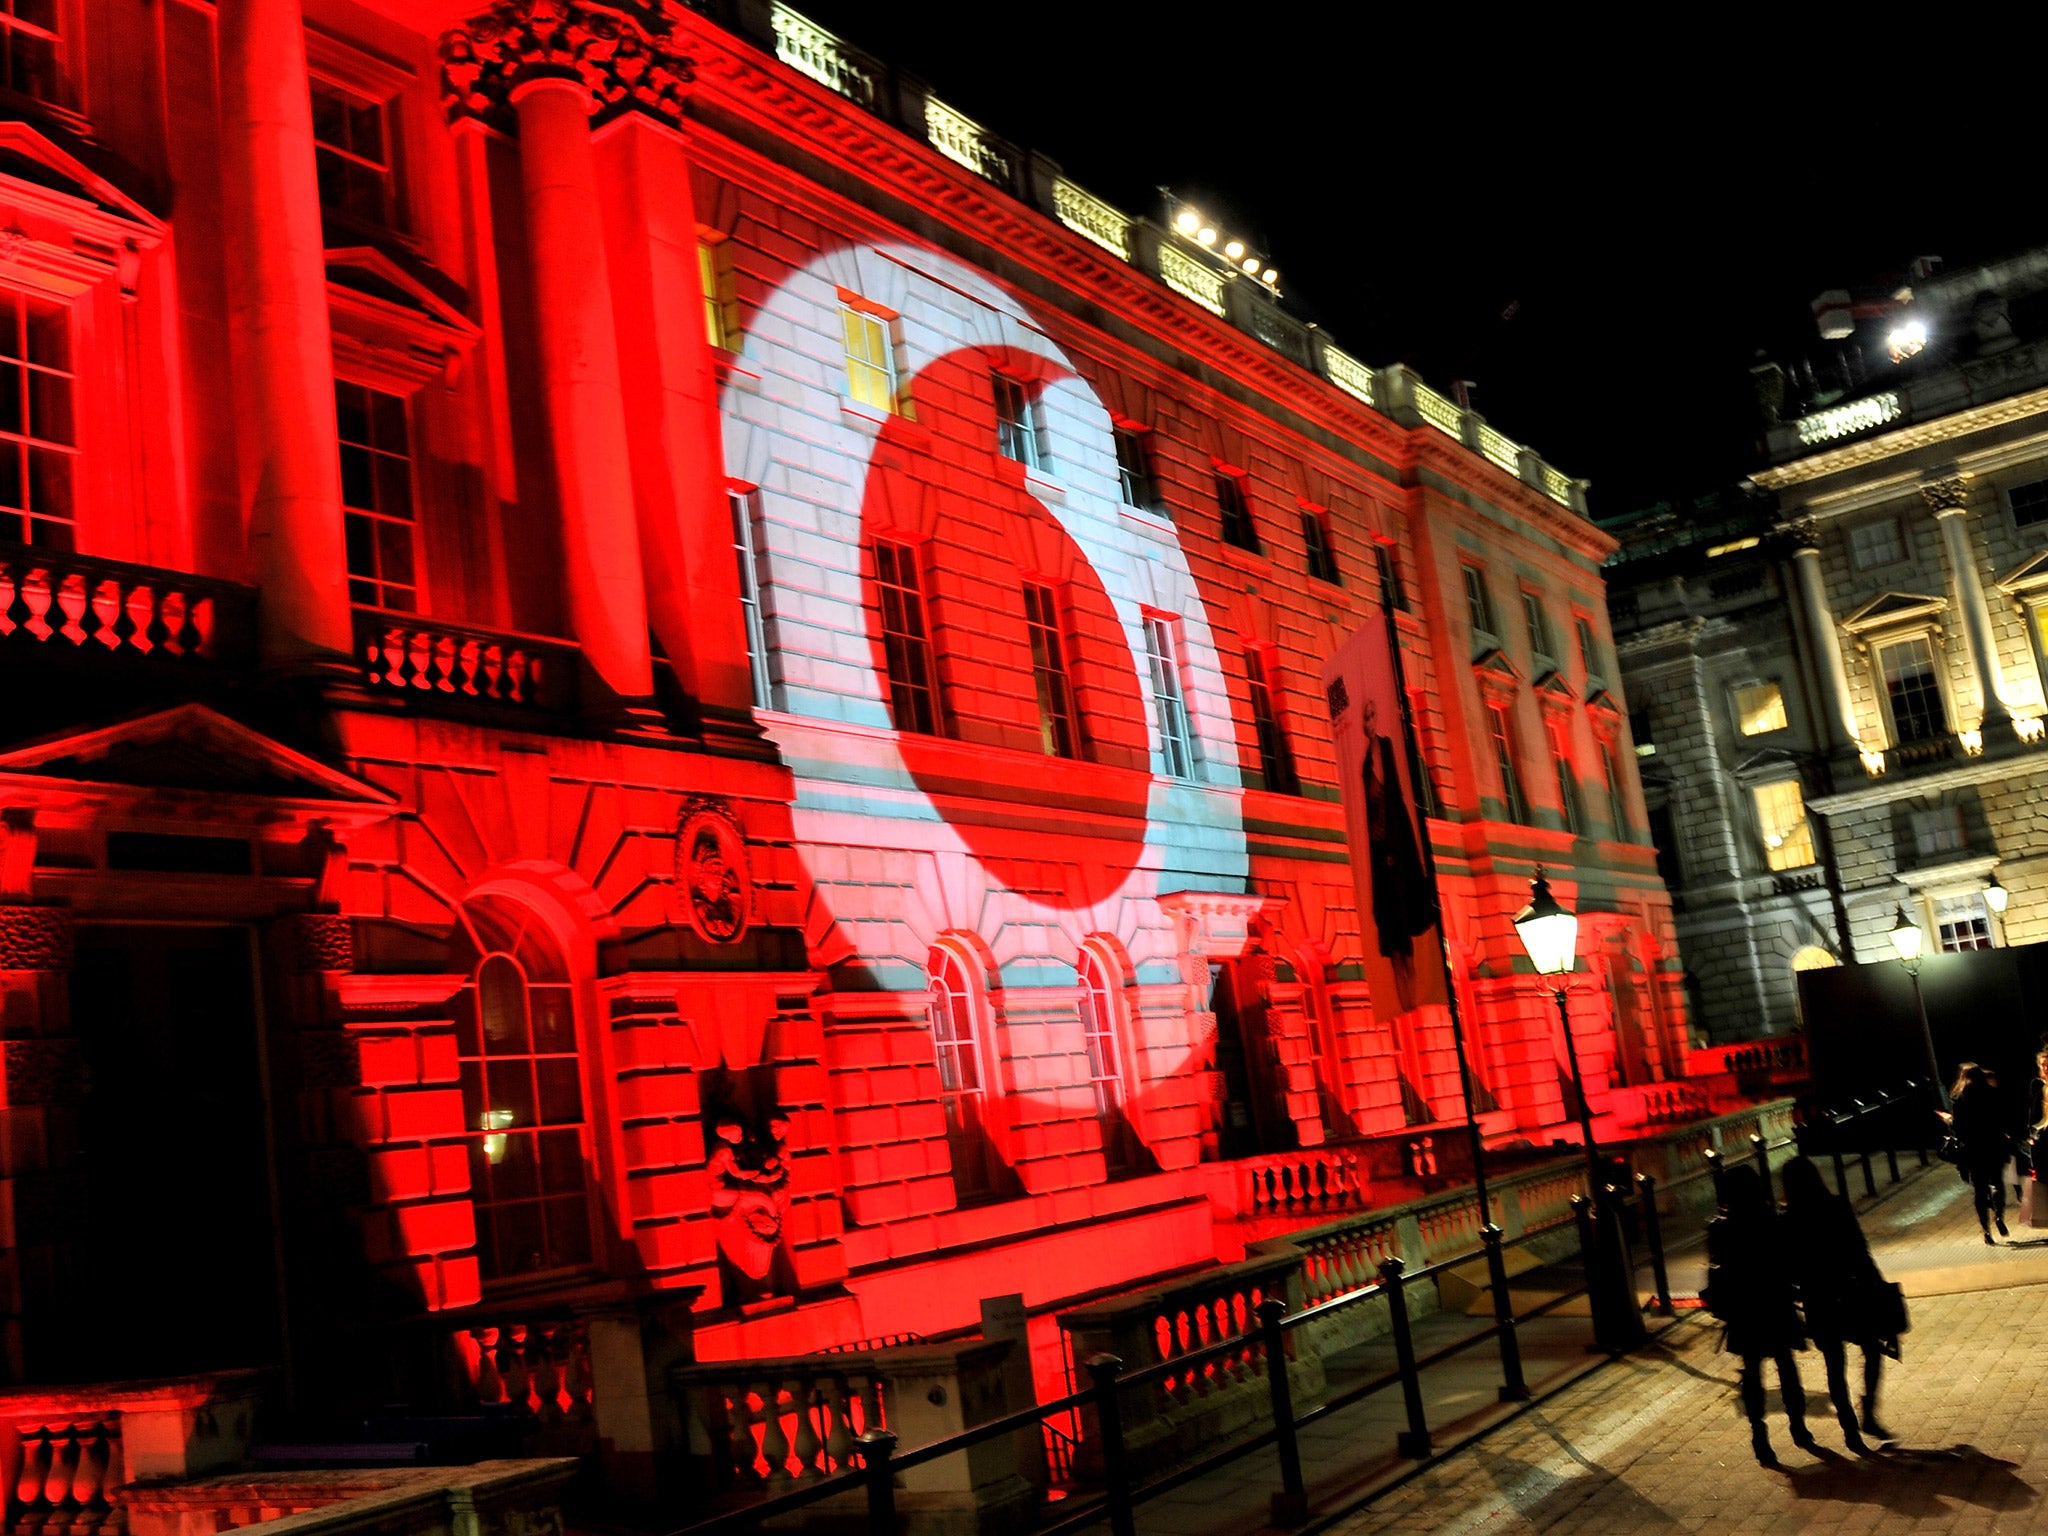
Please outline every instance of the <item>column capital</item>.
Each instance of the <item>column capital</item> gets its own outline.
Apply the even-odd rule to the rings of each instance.
[[[1919,489],[1924,500],[1937,519],[1966,512],[1968,508],[1967,477],[1958,471],[1920,482]]]
[[[1794,555],[1819,555],[1819,529],[1816,521],[1811,518],[1796,518],[1781,525],[1781,531],[1788,547]]]
[[[551,78],[576,82],[588,90],[590,114],[603,119],[636,110],[668,124],[681,122],[683,90],[693,78],[693,63],[674,48],[671,26],[657,5],[628,0],[498,0],[493,6],[443,34],[439,42],[444,105],[451,118],[474,117],[502,126],[510,124],[513,94],[523,85]]]

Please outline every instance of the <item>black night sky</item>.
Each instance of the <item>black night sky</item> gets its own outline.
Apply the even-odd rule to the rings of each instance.
[[[1451,6],[1244,5],[1214,9],[1100,0],[1040,0],[1035,6],[799,0],[798,9],[850,41],[926,78],[940,98],[1002,135],[1051,155],[1075,181],[1133,213],[1159,214],[1158,186],[1170,186],[1272,257],[1293,308],[1374,366],[1405,359],[1441,390],[1468,378],[1475,408],[1570,474],[1590,477],[1598,517],[1716,489],[1752,469],[1758,430],[1746,372],[1759,346],[1787,355],[1814,337],[1806,304],[1820,289],[1878,281],[1926,252],[1958,265],[2047,238],[2034,93],[2016,70],[2020,37],[1979,36],[1968,58],[1947,56],[1958,34],[1872,31],[1876,14],[1829,10],[1826,23],[1797,21],[1785,10],[1743,27],[1726,12],[1692,13],[1709,32],[1678,30],[1674,13]]]

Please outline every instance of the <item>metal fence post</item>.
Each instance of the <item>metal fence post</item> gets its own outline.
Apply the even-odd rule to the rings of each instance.
[[[1257,1313],[1260,1323],[1282,1485],[1271,1497],[1271,1521],[1282,1529],[1303,1525],[1308,1517],[1308,1500],[1301,1465],[1282,1320],[1288,1308],[1284,1299],[1269,1295],[1259,1303]]]
[[[1873,1174],[1871,1155],[1872,1151],[1872,1133],[1869,1117],[1876,1106],[1868,1104],[1860,1104],[1857,1119],[1861,1134],[1859,1139],[1861,1172],[1867,1198],[1874,1199],[1876,1195],[1876,1186]]]
[[[897,1536],[894,1477],[890,1462],[899,1437],[893,1432],[878,1428],[868,1430],[857,1438],[865,1481],[869,1536]]]
[[[1637,1181],[1644,1233],[1650,1252],[1657,1311],[1665,1317],[1675,1315],[1670,1292],[1665,1251],[1661,1229],[1661,1218],[1656,1204],[1657,1185],[1654,1176],[1646,1172],[1637,1176]]]
[[[1749,1138],[1752,1159],[1762,1180],[1766,1200],[1775,1202],[1776,1196],[1770,1164],[1766,1139],[1760,1132],[1754,1132]]]
[[[1432,1454],[1431,1440],[1423,1405],[1408,1312],[1403,1289],[1404,1262],[1397,1256],[1389,1256],[1380,1263],[1378,1270],[1388,1300],[1389,1314],[1408,1427],[1397,1435],[1397,1454],[1421,1460]]]
[[[1724,1172],[1724,1160],[1722,1154],[1711,1145],[1703,1149],[1702,1158],[1709,1172],[1716,1208],[1725,1209]]]
[[[1517,1330],[1504,1259],[1502,1231],[1498,1225],[1489,1222],[1481,1231],[1489,1274],[1503,1376],[1499,1397],[1502,1402],[1525,1401],[1530,1395],[1524,1376]]]
[[[1835,1194],[1847,1197],[1847,1178],[1842,1150],[1843,1132],[1843,1116],[1837,1113],[1828,1115],[1830,1151],[1835,1180]]]
[[[1123,1363],[1119,1357],[1106,1353],[1093,1356],[1084,1363],[1093,1383],[1098,1431],[1102,1438],[1102,1461],[1106,1503],[1112,1536],[1136,1536],[1122,1428],[1120,1403],[1116,1383]]]

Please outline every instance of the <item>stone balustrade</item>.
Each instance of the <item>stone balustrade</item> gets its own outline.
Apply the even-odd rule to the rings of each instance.
[[[885,1406],[886,1382],[875,1358],[891,1350],[731,1362],[683,1368],[675,1376],[688,1400],[693,1452],[709,1465],[712,1486],[721,1490],[758,1487],[771,1494],[853,1468],[857,1438],[869,1429],[890,1427]]]
[[[0,641],[9,645],[124,658],[178,666],[243,663],[252,658],[253,591],[232,583],[138,565],[32,548],[0,553]]]
[[[1238,1188],[1236,1208],[1240,1218],[1290,1216],[1362,1207],[1368,1197],[1369,1179],[1360,1155],[1341,1147],[1319,1147],[1242,1159],[1223,1166],[1234,1175]]]
[[[594,1382],[587,1325],[578,1318],[471,1322],[455,1331],[455,1347],[477,1407],[521,1407],[545,1427],[593,1421]]]
[[[564,642],[501,634],[380,611],[356,610],[354,645],[372,690],[401,694],[424,704],[439,701],[560,713],[575,708],[576,648]]]

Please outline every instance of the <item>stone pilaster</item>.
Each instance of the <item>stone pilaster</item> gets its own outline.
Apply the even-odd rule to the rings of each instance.
[[[0,1083],[0,1368],[17,1383],[32,1366],[32,1341],[24,1337],[24,1316],[50,1317],[65,1272],[71,1226],[83,1217],[73,1164],[77,1109],[83,1089],[79,1058],[70,1025],[67,984],[73,963],[72,913],[58,907],[0,905]]]
[[[1987,733],[1993,725],[2010,725],[2011,718],[2002,698],[2003,680],[1995,635],[1969,528],[1967,478],[1958,472],[1923,482],[1919,488],[1941,531],[1944,555],[1961,610],[1965,639],[1983,708],[1978,729]]]
[[[1840,639],[1827,594],[1821,556],[1811,524],[1801,524],[1792,529],[1793,559],[1820,686],[1823,724],[1829,738],[1824,745],[1831,751],[1859,748],[1861,744]]]

